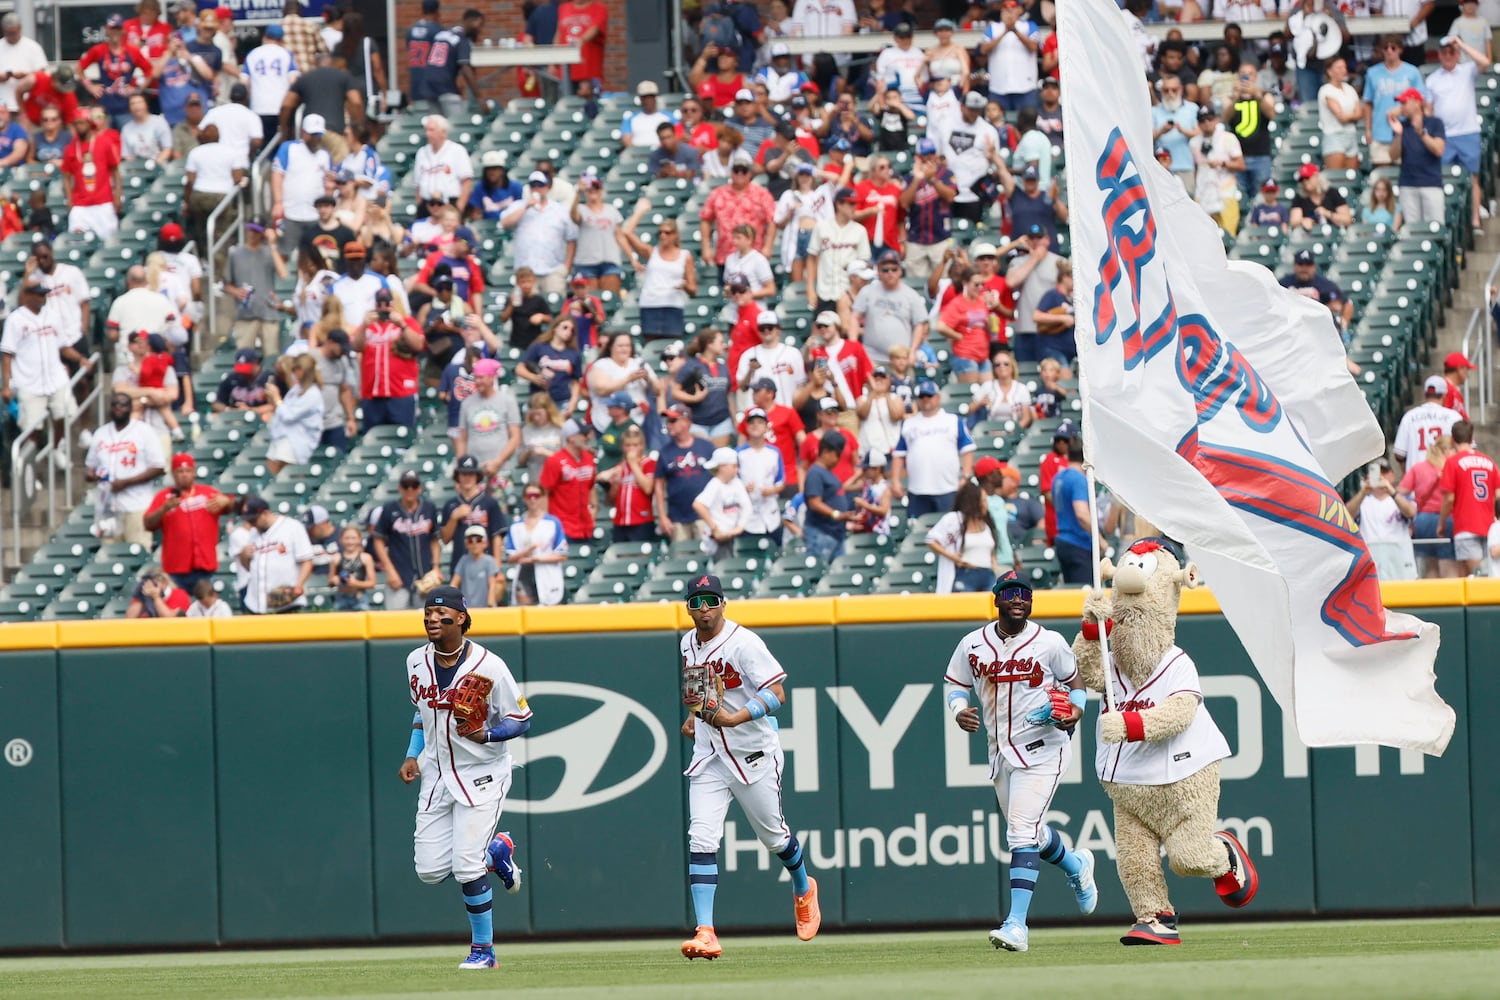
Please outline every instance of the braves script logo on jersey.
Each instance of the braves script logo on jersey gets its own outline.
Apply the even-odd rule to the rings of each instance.
[[[1178,380],[1196,401],[1196,425],[1179,443],[1176,450],[1236,509],[1293,529],[1341,549],[1350,556],[1346,573],[1321,604],[1323,621],[1354,646],[1412,637],[1410,633],[1387,633],[1374,565],[1353,521],[1331,485],[1319,474],[1271,453],[1199,442],[1199,430],[1225,410],[1256,435],[1269,435],[1280,425],[1283,412],[1274,394],[1233,344],[1223,339],[1201,314],[1178,315],[1165,264],[1156,259],[1156,227],[1145,185],[1121,132],[1114,128],[1096,165],[1096,181],[1103,195],[1107,245],[1099,263],[1100,280],[1094,291],[1095,342],[1102,346],[1118,336],[1123,349],[1123,368],[1132,371],[1170,348]],[[1115,297],[1123,282],[1128,296],[1129,312],[1120,312]]]
[[[709,669],[717,676],[722,678],[726,690],[742,687],[742,679],[735,667],[725,660],[721,659],[714,660],[706,661],[698,665]]]
[[[1006,683],[1024,683],[1033,688],[1038,687],[1043,683],[1044,673],[1042,665],[1035,658],[1011,659],[1003,662],[997,661],[981,661],[977,654],[970,653],[968,658],[971,671],[976,678],[982,677],[995,684]]]
[[[428,708],[448,707],[451,703],[452,688],[440,692],[437,684],[421,685],[414,675],[410,680],[410,686],[414,700],[418,702],[425,702]]]

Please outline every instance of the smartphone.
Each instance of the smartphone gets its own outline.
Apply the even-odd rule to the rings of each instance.
[[[1367,481],[1372,487],[1381,481],[1380,466],[1379,462],[1371,462],[1366,466]]]

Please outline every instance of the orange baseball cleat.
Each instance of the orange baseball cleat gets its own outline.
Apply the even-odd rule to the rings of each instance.
[[[681,946],[682,955],[690,960],[697,958],[703,958],[710,961],[721,956],[722,948],[712,926],[698,926],[696,930],[694,937],[684,942]]]
[[[804,896],[794,897],[794,908],[797,936],[804,941],[810,940],[817,934],[821,924],[821,913],[817,897],[817,881],[809,876],[809,890]]]

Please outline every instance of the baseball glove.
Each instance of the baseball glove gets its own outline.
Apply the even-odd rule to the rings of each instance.
[[[297,599],[296,588],[291,586],[281,586],[273,589],[267,594],[266,603],[267,611],[273,612],[283,610],[292,605]]]
[[[488,697],[493,687],[493,681],[476,673],[471,673],[461,678],[453,688],[450,702],[456,731],[461,736],[467,736],[483,728],[488,721],[489,709]]]
[[[418,594],[424,596],[443,584],[443,575],[438,569],[433,569],[416,580],[414,586]]]
[[[722,706],[723,690],[722,678],[712,672],[708,667],[700,665],[683,666],[682,703],[696,716],[710,725],[714,725],[715,720]]]
[[[1068,688],[1054,688],[1049,691],[1049,704],[1038,708],[1027,714],[1026,721],[1034,725],[1057,725],[1072,715],[1072,708]]]

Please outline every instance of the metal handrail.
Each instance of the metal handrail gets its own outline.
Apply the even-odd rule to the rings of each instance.
[[[237,242],[243,242],[246,214],[243,210],[244,191],[242,186],[237,186],[220,201],[208,218],[206,225],[206,241],[208,245],[203,252],[207,274],[205,286],[205,310],[204,323],[195,325],[193,333],[193,352],[195,357],[203,348],[198,331],[206,324],[211,342],[217,342],[217,297],[216,258],[221,245],[228,246],[230,236]],[[238,208],[234,225],[226,229],[222,235],[216,235],[215,230],[217,221],[231,205]]]
[[[283,139],[279,127],[277,132],[267,139],[251,164],[250,169],[251,206],[252,214],[258,217],[265,214],[263,180],[265,167]]]
[[[102,426],[105,419],[104,387],[106,380],[102,367],[102,352],[96,352],[88,358],[91,373],[96,375],[92,389],[78,405],[76,412],[64,420],[63,435],[63,443],[75,441],[74,427],[93,404],[96,410],[94,426]],[[64,495],[66,503],[71,506],[73,502],[73,462],[70,460],[65,468],[64,483]],[[70,385],[70,390],[81,381],[84,373],[81,370],[73,375]]]
[[[1461,350],[1476,366],[1476,382],[1474,395],[1479,423],[1488,423],[1488,410],[1492,401],[1493,385],[1493,357],[1494,343],[1497,333],[1489,307],[1492,292],[1500,275],[1500,257],[1497,257],[1486,278],[1484,289],[1485,305],[1476,308],[1471,316],[1463,338]]]

